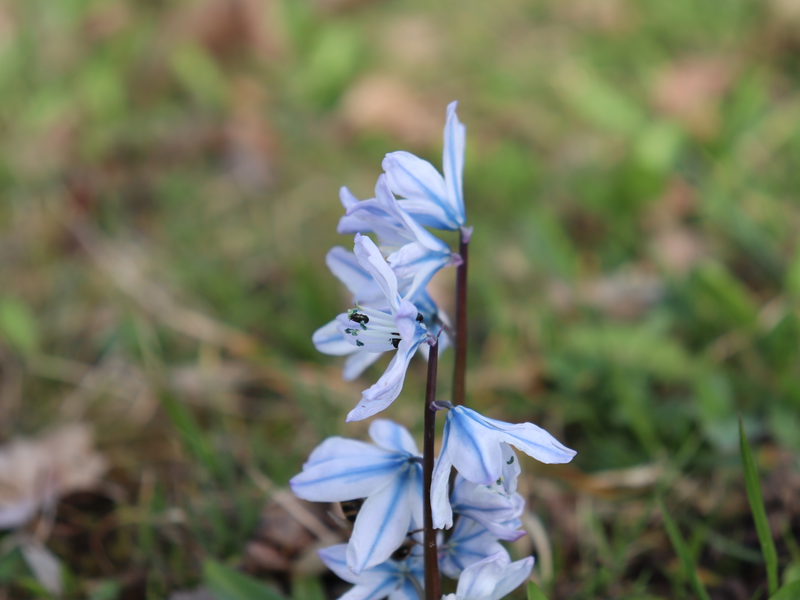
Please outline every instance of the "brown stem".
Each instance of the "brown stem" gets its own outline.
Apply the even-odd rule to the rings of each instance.
[[[453,378],[452,404],[457,405],[465,405],[465,387],[467,344],[467,285],[468,247],[472,228],[467,229],[462,228],[460,232],[459,251],[462,262],[457,268],[456,295],[456,315],[455,364]]]
[[[436,382],[438,367],[438,341],[434,341],[429,353],[424,420],[423,459],[423,501],[424,523],[424,556],[426,600],[441,600],[441,588],[436,541],[436,532],[433,528],[431,504],[431,489],[434,464],[434,449],[436,408],[433,404],[436,399]]]

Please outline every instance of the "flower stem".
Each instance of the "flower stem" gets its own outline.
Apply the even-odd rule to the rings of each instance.
[[[453,378],[453,384],[452,401],[454,405],[465,405],[465,387],[467,344],[467,286],[468,248],[472,229],[462,227],[460,231],[459,246],[459,251],[462,261],[457,268],[456,295],[456,309],[455,364]]]
[[[438,341],[434,340],[429,353],[424,421],[423,456],[423,501],[424,523],[424,556],[426,600],[441,600],[441,588],[436,541],[436,531],[432,528],[431,491],[434,461],[435,418],[437,409],[434,403],[436,399],[436,382],[438,367]]]

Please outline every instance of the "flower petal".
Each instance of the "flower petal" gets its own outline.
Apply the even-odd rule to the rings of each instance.
[[[362,374],[366,369],[377,361],[384,353],[380,352],[373,352],[357,349],[345,362],[343,372],[343,379],[346,381],[352,381]]]
[[[358,198],[350,192],[346,186],[342,186],[339,191],[340,202],[346,211],[359,202]]]
[[[488,600],[500,600],[524,583],[530,576],[534,563],[534,558],[532,556],[512,563],[504,568],[502,576]]]
[[[492,595],[504,568],[510,564],[510,558],[507,553],[497,553],[475,563],[463,571],[459,579],[456,593],[458,600],[488,600]]]
[[[461,227],[465,224],[465,211],[463,198],[462,181],[464,161],[466,130],[465,126],[459,122],[456,112],[457,102],[451,102],[447,108],[447,119],[444,131],[443,169],[447,190],[447,197],[452,213],[456,215],[456,220]]]
[[[347,566],[346,559],[346,554],[347,544],[339,544],[330,547],[318,550],[318,555],[323,563],[340,578],[349,583],[357,583],[361,578],[352,573]]]
[[[398,200],[399,205],[409,214],[416,219],[419,224],[425,227],[429,227],[442,230],[455,230],[458,226],[441,205],[426,199],[420,198],[408,199],[402,198]]]
[[[407,453],[412,456],[421,456],[418,450],[415,442],[408,430],[388,419],[377,419],[371,423],[369,430],[369,436],[377,446],[390,451],[401,453]]]
[[[409,575],[403,581],[399,588],[397,589],[388,596],[388,600],[424,600],[420,595],[417,587],[412,582]]]
[[[431,488],[431,504],[433,527],[438,530],[453,527],[453,516],[449,498],[449,481],[452,464],[449,445],[449,433],[451,425],[450,419],[446,419],[444,425],[442,443],[434,471]]]
[[[412,242],[405,245],[387,257],[387,261],[398,279],[411,279],[411,283],[405,288],[405,298],[413,297],[426,287],[434,275],[441,269],[451,263],[451,256],[449,250],[445,253],[439,252],[433,252],[418,242]]]
[[[451,216],[446,211],[450,208],[446,205],[447,189],[444,179],[432,164],[408,152],[399,151],[387,154],[382,163],[382,167],[386,173],[391,190],[399,197],[420,202],[430,203],[444,211],[449,217],[440,224],[449,225]],[[435,210],[432,206],[427,213],[430,217]],[[447,229],[452,229],[452,227],[437,227]]]
[[[463,477],[469,481],[485,485],[493,485],[500,476],[502,469],[502,454],[496,432],[474,417],[478,413],[462,406],[458,406],[448,412],[447,420],[451,421],[450,436],[450,453],[454,466]]]
[[[518,458],[511,447],[505,443],[501,443],[502,458],[503,462],[501,479],[505,493],[510,495],[515,493],[517,489],[517,481],[521,471]]]
[[[452,510],[459,514],[470,518],[481,524],[495,536],[505,541],[515,541],[524,536],[525,532],[520,529],[521,525],[519,518],[524,510],[525,500],[519,493],[508,496],[497,492],[494,486],[486,486],[467,481],[459,474],[456,478],[451,498]]]
[[[394,311],[398,308],[400,299],[398,293],[397,278],[373,241],[368,237],[356,233],[354,243],[355,243],[354,252],[362,268],[369,272],[383,291],[383,292]]]
[[[405,374],[412,355],[403,351],[403,343],[407,340],[401,340],[397,352],[384,373],[375,384],[363,392],[360,402],[347,416],[346,422],[359,421],[370,417],[385,409],[397,398],[402,390]]]
[[[358,513],[347,549],[347,564],[351,571],[357,575],[366,569],[380,564],[389,559],[394,551],[398,549],[408,533],[411,517],[411,506],[408,500],[412,473],[407,462],[404,470],[396,476],[392,482],[383,489],[367,498]]]
[[[338,329],[338,324],[337,320],[332,320],[315,331],[312,337],[312,341],[317,350],[325,354],[337,356],[352,354],[359,349],[347,341],[342,335]]]
[[[528,455],[545,464],[560,464],[570,462],[577,453],[563,445],[545,430],[531,423],[513,424],[487,418],[475,413],[487,426],[497,430],[497,439],[511,445]]]
[[[362,268],[354,254],[342,247],[338,246],[333,248],[326,254],[326,263],[331,272],[343,283],[354,297],[354,302],[371,306],[384,301],[385,297],[381,289],[370,274]]]
[[[376,200],[386,213],[390,215],[409,232],[411,238],[416,240],[424,247],[432,251],[450,254],[449,246],[434,236],[426,230],[405,210],[400,206],[391,189],[385,174],[378,177],[375,189]]]
[[[499,552],[506,552],[504,548],[493,534],[483,526],[474,520],[461,515],[456,522],[452,533],[445,546],[445,554],[440,560],[440,568],[445,575],[453,579],[458,579],[461,572],[467,567],[487,557]]]
[[[420,532],[417,535],[421,537],[424,525],[423,504],[423,493],[424,493],[422,465],[416,462],[413,466],[412,480],[411,484],[413,487],[409,494],[409,501],[411,509],[411,518],[410,529]]]
[[[374,415],[383,410],[393,402],[401,392],[409,362],[427,334],[426,330],[415,319],[417,312],[415,307],[409,301],[403,300],[398,303],[398,309],[396,321],[398,332],[403,336],[398,345],[397,352],[384,373],[375,384],[363,392],[361,400],[357,406],[347,416],[346,422],[362,420]]]
[[[463,571],[459,580],[456,593],[458,600],[498,600],[523,583],[529,576],[533,566],[534,559],[531,557],[511,563],[507,553],[498,553],[472,565]]]
[[[344,501],[369,497],[387,486],[396,477],[399,470],[405,468],[405,458],[401,455],[383,450],[366,443],[337,437],[327,439],[313,452],[304,466],[303,471],[290,480],[290,486],[294,494],[299,498],[311,501]]]

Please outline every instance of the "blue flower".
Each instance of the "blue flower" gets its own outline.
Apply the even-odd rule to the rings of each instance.
[[[378,239],[378,245],[398,279],[410,281],[405,290],[406,296],[415,297],[419,291],[424,289],[434,274],[443,267],[458,260],[452,253],[449,246],[428,232],[400,206],[389,187],[386,174],[379,176],[375,189],[375,198],[359,201],[345,188],[340,189],[340,198],[346,209],[346,215],[341,218],[337,229],[338,233],[375,233]]]
[[[361,402],[348,414],[347,421],[363,420],[381,411],[394,401],[401,392],[407,367],[414,353],[429,336],[423,317],[414,304],[400,296],[397,278],[372,240],[357,233],[355,237],[354,253],[360,267],[369,274],[384,296],[385,304],[378,309],[358,305],[353,309],[337,316],[335,324],[329,323],[315,333],[312,339],[319,349],[329,354],[348,354],[345,344],[352,346],[351,352],[359,350],[375,354],[394,350],[398,350],[384,373],[375,384],[363,392]],[[372,362],[363,353],[357,357],[360,362],[352,368],[356,374]],[[334,335],[334,327],[339,336]]]
[[[502,540],[512,542],[525,535],[524,531],[520,529],[522,525],[520,518],[525,508],[525,499],[518,493],[506,494],[501,484],[496,483],[488,486],[467,481],[460,473],[455,479],[450,501],[452,511],[462,517],[467,517],[479,523],[496,537]]]
[[[422,527],[422,472],[417,447],[407,430],[389,420],[377,419],[370,425],[369,434],[376,445],[338,437],[328,438],[312,452],[301,473],[290,479],[290,487],[295,495],[304,500],[330,502],[366,498],[357,515],[352,535],[347,546],[346,560],[349,569],[356,575],[387,560],[403,542],[409,531]]]
[[[391,191],[401,198],[401,206],[424,226],[445,230],[457,230],[465,225],[466,221],[462,183],[466,128],[459,122],[456,112],[457,102],[453,102],[447,106],[447,119],[444,131],[443,177],[430,163],[407,152],[400,151],[387,154],[382,164],[383,168],[386,172]]]
[[[340,247],[334,247],[327,254],[326,263],[331,271],[347,288],[353,296],[353,304],[390,312],[389,303],[381,288],[369,272],[362,268],[354,253]],[[338,322],[334,319],[317,330],[312,336],[312,340],[317,350],[328,355],[348,356],[344,366],[343,377],[346,381],[353,380],[382,356],[383,352],[374,352],[362,347],[354,346],[339,332]],[[442,323],[449,324],[448,318],[436,305],[424,289],[418,290],[415,296],[408,296],[411,280],[398,281],[398,290],[401,296],[414,304],[423,317],[424,323],[435,331]],[[439,349],[440,353],[450,345],[449,337],[443,331],[439,338]],[[427,357],[428,345],[424,344],[417,349]]]
[[[512,493],[508,470],[516,461],[506,454],[505,443],[544,463],[555,464],[570,462],[576,452],[564,446],[546,431],[530,423],[512,424],[484,417],[475,411],[462,406],[456,406],[448,412],[444,427],[442,445],[433,477],[431,496],[434,527],[438,529],[452,527],[452,512],[448,497],[448,485],[451,467],[455,467],[462,477],[470,482],[486,486],[503,485],[508,493]]]
[[[533,556],[512,563],[507,553],[499,552],[471,565],[462,572],[458,582],[456,593],[443,596],[443,600],[499,600],[521,585],[530,575],[534,561]]]
[[[445,543],[443,534],[438,541],[440,570],[447,576],[456,580],[465,568],[490,556],[499,552],[506,552],[495,536],[483,526],[476,521],[464,516],[459,516],[455,523],[452,533]]]
[[[388,560],[357,575],[349,570],[345,557],[345,545],[337,545],[317,552],[323,563],[342,579],[356,586],[339,598],[342,600],[381,600],[388,597],[389,600],[422,600],[423,596],[421,592],[424,579],[423,562],[420,557],[413,555],[402,561]]]

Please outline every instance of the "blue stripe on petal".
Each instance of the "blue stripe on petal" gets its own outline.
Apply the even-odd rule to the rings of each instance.
[[[408,531],[411,517],[411,507],[408,500],[411,469],[406,469],[395,476],[392,483],[366,500],[359,511],[348,546],[347,555],[348,567],[356,574],[386,561],[402,543]]]

